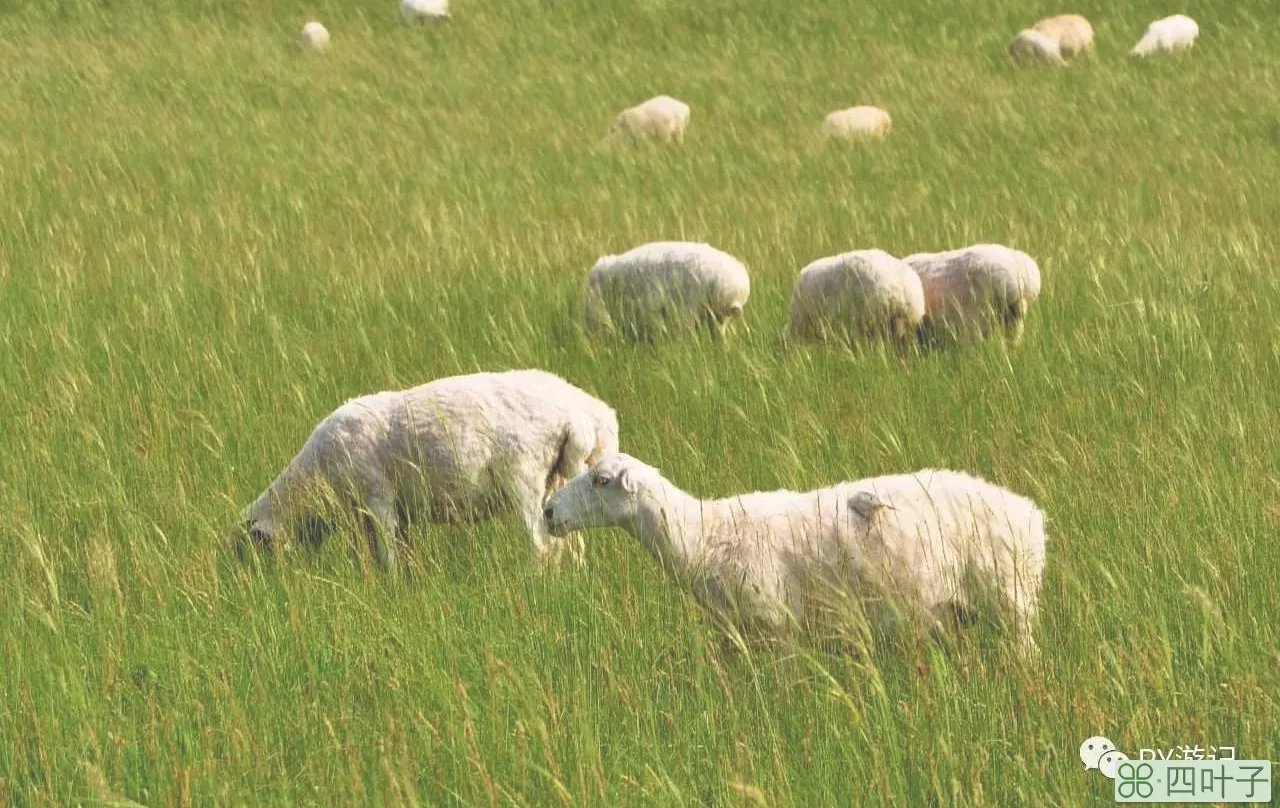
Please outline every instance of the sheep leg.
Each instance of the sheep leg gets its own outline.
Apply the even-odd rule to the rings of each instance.
[[[1028,307],[1026,299],[1021,298],[1006,308],[1002,319],[1008,339],[1014,342],[1020,341],[1023,333],[1025,316]]]
[[[1021,654],[1025,659],[1032,660],[1039,657],[1040,649],[1032,633],[1031,621],[1026,615],[1018,615],[1017,637]]]
[[[1026,659],[1030,660],[1038,658],[1040,651],[1039,647],[1033,635],[1033,629],[1037,607],[1035,600],[1027,597],[1025,593],[1011,593],[1010,599],[1012,603],[1016,604],[1013,610],[1014,629],[1021,654]]]
[[[376,561],[381,568],[388,571],[394,570],[397,562],[397,545],[401,531],[400,521],[394,503],[388,498],[377,498],[366,503],[366,513],[365,528],[370,547]]]
[[[705,322],[711,339],[715,341],[719,341],[723,338],[725,325],[712,311],[708,310],[705,317]]]

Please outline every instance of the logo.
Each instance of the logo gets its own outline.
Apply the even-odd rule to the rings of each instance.
[[[1169,755],[1151,756],[1151,750],[1143,749],[1139,760],[1132,760],[1105,736],[1087,738],[1080,746],[1079,755],[1086,770],[1096,770],[1113,782],[1115,802],[1121,803],[1269,803],[1271,799],[1271,760],[1234,760],[1235,747],[1212,747],[1208,758],[1200,747],[1174,747],[1182,753],[1180,759],[1175,759],[1171,749]],[[1218,749],[1231,751],[1232,758],[1215,756]],[[1186,750],[1195,750],[1191,756]]]
[[[1080,746],[1080,757],[1085,766],[1085,770],[1096,769],[1109,779],[1114,780],[1117,774],[1117,768],[1121,761],[1130,760],[1126,754],[1118,750],[1110,740],[1101,736],[1095,736],[1085,740]]]

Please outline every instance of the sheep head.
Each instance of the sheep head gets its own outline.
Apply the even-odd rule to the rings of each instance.
[[[658,470],[626,454],[613,454],[601,459],[584,472],[575,477],[549,499],[544,510],[544,516],[549,532],[555,536],[563,536],[576,530],[595,527],[625,526],[633,522],[639,510],[638,496],[647,482],[661,476]]]

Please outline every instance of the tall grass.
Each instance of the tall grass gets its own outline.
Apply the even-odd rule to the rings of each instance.
[[[1278,326],[1280,228],[1280,41],[1269,0],[1207,0],[1183,9],[1202,23],[1202,41],[1186,56],[1131,63],[1123,54],[1165,6],[1144,0],[1078,5],[1098,29],[1096,54],[1068,70],[1014,70],[1002,50],[1013,33],[1053,9],[999,2],[457,2],[451,25],[406,29],[389,2],[0,1],[0,513],[0,739],[0,804],[607,805],[1074,805],[1110,803],[1110,784],[1077,760],[1083,738],[1104,733],[1126,750],[1188,743],[1237,746],[1241,758],[1280,758]],[[706,618],[623,533],[593,533],[583,573],[538,574],[517,519],[470,527],[426,527],[413,534],[412,577],[386,580],[333,545],[317,558],[244,566],[220,540],[223,530],[290,458],[319,419],[347,397],[457,373],[532,366],[557,372],[617,407],[626,448],[705,497],[939,466],[978,473],[1039,501],[1052,530],[1036,665],[984,644],[851,656],[727,652]],[[901,359],[889,351],[781,350],[778,342],[794,272],[817,256],[873,245],[900,254],[983,241],[1010,243],[1040,260],[1045,282],[1024,340]],[[744,259],[754,276],[745,325],[728,343],[592,344],[575,326],[582,280],[595,257],[653,239],[706,240]],[[608,150],[598,143],[615,111],[663,91],[690,102],[694,119],[683,149]],[[879,103],[896,118],[891,138],[869,149],[825,146],[815,134],[824,113],[854,103]],[[299,53],[295,32],[314,16],[334,33],[326,55]]]

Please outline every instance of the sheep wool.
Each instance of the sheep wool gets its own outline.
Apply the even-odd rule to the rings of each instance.
[[[449,19],[448,0],[402,0],[400,7],[401,16],[404,21],[412,23]]]
[[[1197,23],[1192,19],[1184,15],[1178,14],[1152,22],[1148,27],[1144,35],[1131,51],[1132,56],[1143,57],[1158,53],[1174,53],[1189,49],[1195,44],[1199,31]]]
[[[615,330],[630,338],[649,341],[678,330],[706,326],[714,336],[721,334],[731,320],[742,315],[750,293],[750,280],[746,267],[734,257],[705,243],[681,242],[653,242],[632,249],[620,255],[601,257],[590,270],[586,285],[586,323],[589,330],[595,332]]]
[[[1074,14],[1064,14],[1043,19],[1037,22],[1032,29],[1043,34],[1057,43],[1059,54],[1065,60],[1070,60],[1089,49],[1093,43],[1094,33],[1091,24],[1082,16]]]
[[[327,49],[330,41],[330,35],[327,29],[320,22],[310,21],[303,26],[299,36],[299,43],[305,49],[320,51]]]
[[[683,143],[690,118],[690,108],[687,104],[669,96],[660,95],[623,111],[616,118],[608,136],[609,140],[629,139],[633,141],[650,140],[667,143]]]
[[[938,253],[922,253],[909,256],[903,260],[918,274],[924,290],[925,310],[922,332],[927,339],[948,340],[982,339],[990,336],[997,325],[1002,325],[1010,340],[1021,338],[1028,309],[1038,296],[1041,288],[1040,270],[1035,261],[1025,253],[999,244],[980,244],[960,249]]]
[[[1063,58],[1057,41],[1044,33],[1031,29],[1024,29],[1017,34],[1007,50],[1015,62],[1021,65],[1040,63],[1044,65],[1061,66],[1067,64]]]
[[[849,139],[882,139],[891,131],[892,121],[888,112],[875,106],[857,106],[829,113],[824,120],[822,129],[824,136]]]
[[[986,481],[960,472],[933,469],[848,482],[810,492],[760,492],[714,500],[699,500],[664,479],[658,470],[626,454],[604,457],[549,498],[545,514],[552,535],[589,528],[621,527],[634,537],[708,609],[740,625],[779,633],[851,598],[862,600],[871,618],[900,624],[904,617],[919,630],[934,631],[948,614],[972,614],[995,602],[1012,612],[1020,649],[1030,654],[1036,647],[1032,632],[1046,560],[1045,515],[1029,500]]]
[[[891,337],[901,342],[913,339],[925,313],[925,295],[920,280],[910,266],[884,251],[874,249],[849,252],[816,260],[802,269],[794,285],[785,337],[801,341],[822,341],[833,338],[852,344],[860,340]]]
[[[590,461],[618,450],[618,422],[610,406],[554,375],[534,369],[497,373],[480,373],[441,379],[405,391],[383,392],[350,400],[319,423],[295,458],[243,514],[243,535],[262,545],[301,539],[317,544],[343,515],[360,517],[379,564],[386,568],[395,567],[395,545],[410,521],[444,522],[479,521],[518,510],[538,555],[558,558],[566,543],[550,542],[542,517],[542,505],[551,491],[586,468]]]

